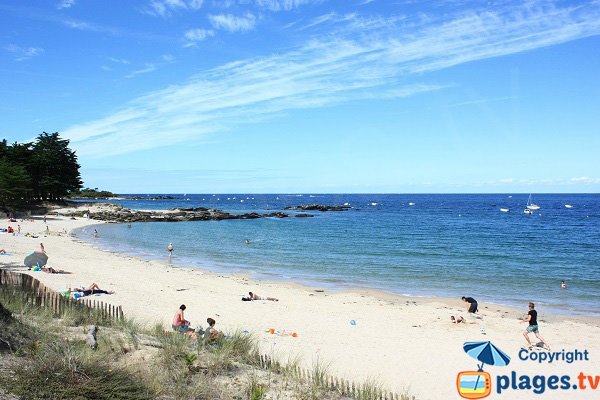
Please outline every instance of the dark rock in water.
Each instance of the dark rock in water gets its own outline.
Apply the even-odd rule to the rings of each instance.
[[[299,213],[301,214],[296,214],[295,217],[297,218],[301,218],[314,217],[314,215],[313,214],[303,213]]]
[[[185,211],[191,211],[195,212],[200,211],[209,211],[209,209],[204,207],[198,207],[194,208],[174,208],[169,210],[178,211],[176,210]]]
[[[309,211],[319,211],[323,212],[328,211],[345,211],[351,208],[351,206],[344,205],[332,206],[328,205],[310,204],[306,205],[302,204],[294,207],[292,206],[285,207],[286,210]]]
[[[284,218],[290,217],[289,216],[289,215],[285,213],[281,212],[274,212],[272,213],[262,215],[265,217]]]

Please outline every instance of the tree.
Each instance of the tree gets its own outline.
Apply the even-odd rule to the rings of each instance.
[[[73,192],[77,192],[82,186],[82,182],[79,171],[80,166],[77,161],[77,157],[74,151],[68,148],[69,140],[61,139],[58,132],[50,134],[43,131],[36,139],[32,147],[32,159],[31,172],[33,183],[33,190],[35,198],[42,200],[57,200],[62,198]]]
[[[31,191],[31,181],[24,167],[11,163],[4,159],[0,159],[0,208],[12,211],[24,207],[27,203],[28,196]]]

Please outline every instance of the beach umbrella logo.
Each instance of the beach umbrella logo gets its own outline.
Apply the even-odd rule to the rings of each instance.
[[[491,377],[489,373],[482,370],[485,364],[495,366],[507,366],[510,362],[510,357],[489,341],[483,342],[467,342],[463,344],[463,350],[470,356],[478,360],[481,364],[477,363],[478,371],[463,371],[458,374],[456,383],[458,392],[461,397],[469,399],[480,399],[488,396],[491,392]]]
[[[45,253],[36,251],[26,256],[24,260],[24,264],[26,267],[30,267],[37,266],[42,267],[46,265],[48,260],[48,256]]]

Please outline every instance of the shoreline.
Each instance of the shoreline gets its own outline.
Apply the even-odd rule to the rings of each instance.
[[[293,277],[288,277],[278,274],[269,274],[239,271],[235,272],[226,270],[226,268],[212,268],[207,265],[196,265],[188,266],[184,265],[187,261],[184,257],[178,262],[179,257],[175,255],[173,264],[165,261],[166,256],[162,257],[155,255],[145,256],[136,252],[130,253],[123,251],[111,250],[101,245],[97,245],[77,234],[92,226],[107,223],[102,221],[97,221],[77,228],[73,232],[75,239],[102,251],[138,258],[142,262],[157,262],[167,267],[180,268],[188,268],[212,274],[238,276],[253,281],[271,284],[291,285],[306,290],[325,289],[333,293],[357,293],[388,300],[392,297],[421,299],[427,301],[438,301],[454,305],[459,297],[453,297],[442,294],[408,294],[397,292],[380,287],[356,284],[350,281],[328,282],[319,282],[318,277],[296,277],[298,281],[292,281]],[[573,320],[595,323],[600,323],[600,310],[591,313],[587,310],[579,312],[572,312],[563,308],[567,306],[567,303],[550,305],[542,302],[536,302],[538,306],[547,309],[546,314]],[[512,310],[519,310],[518,304],[526,304],[528,300],[523,299],[519,301],[515,299],[509,303],[503,303],[486,300],[481,301],[494,307]],[[160,212],[161,210],[149,209],[144,211]],[[463,304],[458,300],[459,305]]]
[[[517,321],[527,310],[480,301],[481,320],[468,316],[460,299],[429,297],[408,297],[371,289],[328,290],[319,293],[318,288],[290,282],[256,281],[243,274],[221,274],[195,268],[171,266],[156,260],[149,261],[126,254],[102,250],[79,238],[55,233],[95,224],[99,221],[52,217],[47,220],[52,233],[44,238],[45,225],[39,219],[22,223],[22,231],[40,234],[38,239],[0,234],[0,248],[4,247],[12,255],[0,257],[0,265],[21,265],[24,256],[37,248],[42,241],[50,257],[49,265],[66,270],[72,274],[47,274],[39,272],[27,272],[24,267],[17,269],[32,275],[54,289],[95,282],[102,288],[116,291],[115,295],[102,295],[99,300],[122,306],[126,317],[133,318],[148,324],[158,321],[168,327],[173,314],[181,303],[187,304],[186,318],[196,325],[210,316],[215,318],[219,329],[229,330],[244,329],[256,335],[263,352],[283,360],[300,355],[304,366],[310,367],[316,359],[330,363],[331,374],[359,382],[370,378],[378,380],[385,388],[399,392],[407,390],[419,399],[456,397],[455,380],[457,372],[472,367],[473,362],[462,350],[462,342],[476,340],[491,340],[516,358],[516,352],[524,342],[521,332],[524,326]],[[600,348],[596,343],[600,333],[600,317],[567,316],[548,312],[540,308],[540,330],[555,348],[588,348],[593,356],[586,368],[600,368]],[[249,291],[279,298],[278,302],[263,301],[241,302],[240,297]],[[264,331],[270,328],[298,333],[298,337],[271,335]],[[449,315],[464,315],[469,324],[451,324]],[[532,365],[520,365],[521,370],[532,370]],[[576,338],[570,337],[569,332],[579,332]],[[564,371],[569,372],[572,366],[566,366]]]

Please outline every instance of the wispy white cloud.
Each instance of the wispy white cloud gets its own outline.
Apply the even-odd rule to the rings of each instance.
[[[582,177],[575,177],[570,179],[569,182],[575,184],[600,184],[600,178],[593,178],[584,176]]]
[[[256,22],[256,18],[252,13],[247,13],[243,16],[236,16],[229,14],[209,15],[209,20],[215,29],[222,29],[231,32],[235,32],[239,31],[243,32],[251,30],[255,27]]]
[[[427,78],[426,73],[469,62],[521,52],[600,34],[600,2],[596,1],[583,6],[558,8],[549,3],[534,3],[502,10],[490,9],[484,12],[462,14],[442,21],[420,18],[411,21],[397,18],[364,21],[353,17],[334,35],[330,34],[321,39],[315,38],[300,48],[268,57],[237,61],[203,72],[180,85],[166,88],[132,100],[113,115],[69,128],[62,134],[71,139],[79,154],[90,156],[105,156],[142,150],[162,146],[165,142],[176,143],[197,140],[207,134],[230,129],[236,124],[249,123],[295,109],[321,107],[358,99],[408,96],[442,88],[447,85],[417,83]]]
[[[130,61],[126,59],[121,58],[109,57],[108,59],[114,63],[123,64],[125,65],[130,64]]]
[[[255,4],[259,7],[267,9],[267,10],[276,12],[281,11],[288,11],[301,6],[305,4],[314,3],[321,3],[323,0],[255,0]]]
[[[143,12],[150,15],[164,17],[168,17],[172,15],[174,11],[182,11],[189,10],[193,11],[197,10],[201,8],[203,4],[203,0],[152,0],[143,10]]]
[[[581,185],[595,185],[600,184],[600,178],[593,178],[583,176],[585,177],[561,178],[541,178],[537,179],[529,178],[506,178],[495,181],[484,182],[485,186],[495,185],[526,186],[558,186]]]
[[[44,49],[37,47],[21,47],[14,44],[10,44],[5,46],[5,50],[14,55],[14,61],[24,61],[29,59],[40,55],[44,53]]]
[[[158,68],[157,67],[154,63],[146,63],[144,67],[144,68],[139,69],[133,71],[124,77],[128,78],[132,78],[138,75],[143,74],[149,73],[154,71]]]
[[[161,57],[161,58],[164,62],[171,63],[175,61],[175,56],[174,56],[171,54],[163,54]]]
[[[57,6],[57,9],[64,9],[69,8],[75,5],[76,1],[77,0],[61,0]]]
[[[196,29],[187,30],[184,34],[184,47],[188,47],[195,46],[199,42],[203,41],[208,38],[214,36],[214,31],[200,28]]]

